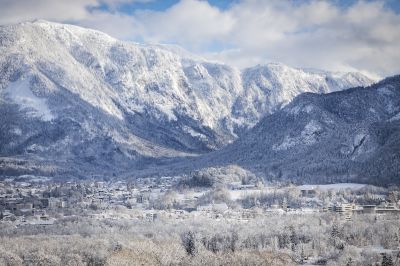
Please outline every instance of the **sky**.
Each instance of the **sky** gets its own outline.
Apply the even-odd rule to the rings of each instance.
[[[269,0],[110,0],[0,0],[0,24],[8,24],[40,19],[73,24],[100,30],[119,39],[144,43],[176,44],[187,50],[211,60],[216,60],[241,68],[272,62],[281,62],[290,66],[324,69],[334,71],[359,71],[372,77],[379,78],[400,73],[400,0]]]

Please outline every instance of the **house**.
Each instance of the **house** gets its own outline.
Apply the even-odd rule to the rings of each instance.
[[[16,211],[17,209],[17,204],[19,204],[23,202],[23,199],[21,198],[6,198],[4,202],[5,209],[7,209],[11,211]]]
[[[340,213],[352,212],[355,208],[356,207],[355,204],[346,203],[342,203],[334,206],[334,210],[335,212]]]
[[[2,214],[3,217],[2,218],[3,221],[11,221],[15,220],[15,215],[13,214],[9,211],[4,211]]]
[[[315,197],[317,192],[317,186],[309,185],[302,185],[297,187],[300,191],[302,196],[305,197]]]
[[[30,216],[34,214],[33,205],[32,203],[19,203],[15,205],[17,206],[16,207],[15,214],[19,216],[25,215],[23,216]]]
[[[334,208],[335,212],[339,213],[346,221],[350,221],[352,220],[353,210],[357,209],[356,208],[355,204],[346,203],[342,203],[338,205],[335,205]]]
[[[219,204],[214,204],[202,205],[197,207],[197,211],[209,212],[213,212],[222,213],[228,210],[229,208],[226,203],[217,203]]]
[[[376,212],[376,205],[363,205],[362,208],[362,213],[365,214],[375,214]]]
[[[146,217],[145,215],[147,221],[152,222],[153,222],[158,218],[158,214],[154,212],[150,212],[146,213]]]
[[[63,208],[65,207],[65,203],[62,199],[58,198],[49,198],[48,201],[48,206],[50,209]]]
[[[102,181],[96,181],[94,184],[95,187],[98,188],[104,188],[106,185],[106,183]]]
[[[375,211],[376,213],[385,214],[390,214],[388,213],[395,214],[400,214],[400,209],[397,208],[396,204],[390,203],[385,203],[387,204],[383,204],[376,207]]]
[[[243,190],[252,189],[256,188],[256,185],[254,184],[243,184],[240,182],[233,182],[229,184],[229,188],[232,190]]]
[[[150,198],[150,193],[146,191],[147,192],[142,192],[138,195],[137,195],[136,199],[137,203],[148,203],[148,202]]]

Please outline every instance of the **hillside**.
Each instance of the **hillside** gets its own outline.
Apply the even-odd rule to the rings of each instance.
[[[60,169],[88,172],[117,172],[126,169],[142,169],[169,158],[178,158],[184,156],[194,156],[217,150],[234,141],[255,124],[266,114],[271,113],[290,102],[295,96],[303,92],[323,93],[341,90],[351,86],[367,85],[373,81],[358,73],[343,73],[315,72],[292,68],[279,64],[272,64],[241,70],[222,64],[207,61],[176,48],[159,45],[145,45],[119,41],[101,32],[74,26],[40,20],[0,27],[0,107],[3,114],[0,144],[0,154],[4,165],[27,165],[26,169],[37,168],[40,164],[49,165],[50,172]]]
[[[315,183],[345,182],[354,181],[386,185],[400,182],[400,76],[395,76],[384,80],[375,85],[364,88],[355,88],[323,95],[311,93],[304,93],[297,97],[287,106],[271,115],[265,117],[241,139],[223,149],[203,158],[203,162],[220,165],[237,164],[258,174],[263,176],[268,180],[289,180],[301,183]]]

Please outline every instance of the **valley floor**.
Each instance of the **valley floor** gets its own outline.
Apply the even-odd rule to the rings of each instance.
[[[400,265],[400,228],[399,189],[395,187],[386,188],[357,184],[306,185],[302,186],[266,185],[254,179],[244,178],[241,183],[233,181],[199,187],[192,184],[208,184],[212,180],[201,178],[191,178],[170,177],[137,179],[133,181],[66,181],[59,183],[47,177],[33,176],[22,176],[4,179],[0,183],[0,265],[251,265]]]

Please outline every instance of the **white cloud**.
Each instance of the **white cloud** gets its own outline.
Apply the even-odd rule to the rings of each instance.
[[[1,0],[0,23],[15,22],[24,19],[42,18],[60,21],[68,21],[102,30],[116,37],[133,40],[142,40],[146,42],[175,43],[213,59],[217,59],[241,67],[272,61],[279,61],[293,66],[321,68],[331,70],[356,70],[382,76],[400,73],[400,48],[400,16],[392,11],[385,8],[383,1],[360,1],[347,8],[337,7],[334,1],[244,0],[235,2],[227,9],[223,10],[211,5],[207,1],[193,0],[182,0],[165,11],[138,10],[131,14],[119,13],[115,7],[128,0],[72,0],[68,1],[34,0],[17,1]],[[86,6],[96,6],[100,3],[105,3],[112,8],[110,12],[98,10],[89,12]],[[216,46],[226,48],[215,53]],[[139,1],[153,1],[151,0],[135,0]]]
[[[88,6],[97,5],[97,0],[73,0],[65,1],[43,0],[0,0],[0,23],[3,24],[14,23],[27,20],[40,19],[45,19],[61,21],[66,20],[77,20],[82,19],[90,15],[86,8]]]
[[[227,38],[226,34],[231,32],[234,21],[231,16],[211,6],[206,1],[187,0],[183,0],[164,12],[144,11],[135,12],[135,17],[141,26],[137,34],[152,42],[174,42],[185,45],[186,47],[199,48],[211,42]]]
[[[89,17],[80,20],[75,22],[75,23],[85,27],[91,28],[102,31],[116,38],[120,39],[129,40],[133,40],[135,35],[137,38],[137,30],[139,26],[134,18],[125,14],[116,13],[112,14],[107,12],[95,11]]]
[[[183,0],[164,12],[142,11],[134,14],[136,28],[134,32],[135,36],[150,42],[174,42],[197,52],[202,52],[205,56],[242,67],[270,61],[279,61],[293,66],[321,68],[331,70],[353,71],[357,70],[374,75],[382,76],[400,73],[400,50],[398,46],[400,42],[400,16],[392,11],[385,8],[383,2],[369,2],[360,1],[346,9],[336,6],[334,2],[322,1],[307,1],[302,2],[274,0],[269,1],[257,0],[244,0],[236,3],[226,10],[221,10],[204,1],[190,0]],[[216,43],[231,48],[211,54],[207,49]]]
[[[37,19],[42,19],[59,22],[67,22],[100,30],[108,33],[118,38],[128,39],[135,34],[134,17],[116,12],[118,6],[125,3],[132,2],[150,2],[155,0],[0,0],[0,24],[8,24]],[[110,11],[97,9],[102,5],[106,5]]]

